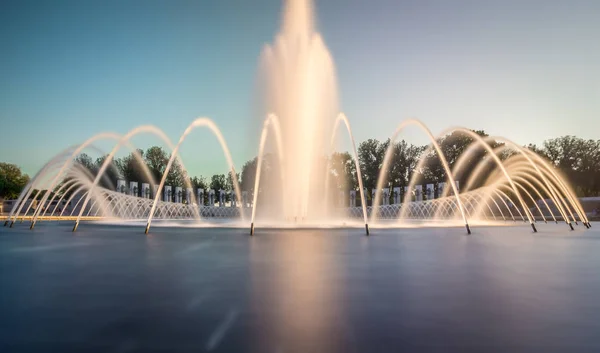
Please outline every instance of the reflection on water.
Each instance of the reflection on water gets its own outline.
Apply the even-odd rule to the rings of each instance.
[[[74,238],[69,227],[41,226],[34,231],[13,229],[9,235],[0,233],[0,351],[73,351],[73,342],[79,342],[76,351],[137,351],[328,352],[449,351],[522,352],[555,351],[559,352],[600,351],[600,303],[597,298],[600,293],[600,224],[589,230],[572,232],[542,225],[535,236],[528,227],[480,228],[470,237],[455,229],[376,230],[371,238],[356,230],[263,230],[253,237],[238,229],[206,229],[156,228],[148,238],[127,227],[86,227]]]
[[[295,347],[313,351],[318,348],[329,351],[336,350],[345,326],[344,308],[342,295],[345,270],[342,262],[338,261],[335,248],[337,242],[312,231],[301,231],[290,237],[274,237],[268,242],[262,242],[260,237],[252,238],[250,244],[250,280],[251,310],[255,310],[258,316],[258,329],[254,334],[258,350],[277,348]]]

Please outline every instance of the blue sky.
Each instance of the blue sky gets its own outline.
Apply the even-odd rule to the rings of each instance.
[[[229,143],[237,167],[256,154],[260,122],[256,81],[259,56],[264,43],[271,42],[279,28],[282,3],[278,0],[128,1],[78,1],[3,1],[0,5],[0,118],[3,133],[0,160],[15,163],[31,174],[63,149],[102,131],[126,132],[139,124],[153,124],[163,129],[175,142],[194,117],[209,116],[218,123]],[[489,134],[505,136],[523,144],[568,134],[600,139],[600,1],[513,0],[487,1],[316,0],[317,24],[336,62],[341,109],[348,115],[359,141],[369,138],[386,139],[402,119],[415,116],[430,126],[434,133],[455,125],[486,130]],[[182,157],[192,175],[208,175],[228,169],[215,139],[206,132],[197,131],[182,148]],[[424,144],[425,140],[415,129],[402,136],[412,142]],[[158,143],[154,138],[142,137],[133,141],[142,148]]]

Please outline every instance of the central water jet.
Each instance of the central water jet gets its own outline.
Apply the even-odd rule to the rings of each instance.
[[[265,113],[273,113],[279,117],[283,136],[286,164],[282,167],[285,171],[285,178],[278,192],[271,193],[268,203],[278,205],[282,203],[281,207],[271,207],[266,216],[283,220],[296,218],[313,220],[322,216],[326,206],[320,200],[324,191],[323,171],[326,165],[324,158],[328,133],[338,112],[336,79],[333,60],[319,33],[315,31],[314,24],[313,3],[309,0],[288,0],[284,6],[282,26],[272,45],[266,45],[262,54],[261,65],[265,94]],[[285,195],[284,201],[281,200],[280,193]],[[280,210],[276,215],[274,210]]]

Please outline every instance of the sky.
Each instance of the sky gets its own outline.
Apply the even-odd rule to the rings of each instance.
[[[281,24],[282,0],[49,1],[5,1],[0,2],[0,122],[2,127],[0,161],[15,163],[31,176],[56,154],[101,132],[125,133],[138,125],[158,125],[175,143],[190,122],[201,116],[210,117],[218,124],[230,147],[237,168],[257,153],[261,122],[257,77],[260,52],[266,43],[271,43]],[[435,134],[454,126],[482,129],[491,135],[507,137],[521,144],[536,143],[565,134],[600,140],[600,1],[516,0],[493,1],[439,0],[315,0],[317,27],[335,60],[341,109],[349,118],[357,140],[388,138],[403,119],[417,118],[426,123]],[[228,171],[217,140],[205,131],[196,131],[182,147],[181,155],[190,174],[207,176]],[[410,129],[400,137],[419,145],[428,142],[421,132]],[[143,149],[162,142],[153,137],[142,136],[132,142]],[[113,147],[107,143],[97,145],[107,152]]]

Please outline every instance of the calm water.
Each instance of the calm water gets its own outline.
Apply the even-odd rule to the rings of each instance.
[[[75,236],[70,231],[71,225],[39,224],[32,233],[24,224],[14,229],[0,228],[0,352],[156,352],[160,351],[271,352],[534,352],[600,352],[600,224],[585,232],[581,226],[571,233],[565,225],[541,224],[537,235],[526,226],[499,228],[475,228],[473,236],[465,236],[462,228],[448,229],[374,230],[375,236],[366,238],[360,230],[257,230],[257,236],[248,238],[246,229],[192,229],[152,228],[152,235],[145,237],[141,228],[82,225]]]

